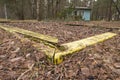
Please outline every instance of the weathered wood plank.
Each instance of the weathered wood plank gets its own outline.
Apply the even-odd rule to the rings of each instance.
[[[6,23],[11,22],[9,20],[5,19],[0,19],[0,23]]]
[[[17,20],[5,19],[1,19],[0,17],[0,23],[15,23],[19,22],[17,23],[21,22],[23,23],[26,22],[24,23],[29,22],[39,22],[36,20]]]
[[[28,36],[36,38],[40,40],[41,40],[52,43],[58,43],[58,39],[57,38],[45,35],[34,32],[22,29],[19,28],[9,27],[0,26],[0,28],[10,32],[15,32]]]
[[[79,26],[90,27],[97,28],[110,29],[120,29],[119,25],[117,28],[117,26],[115,27],[107,27],[99,25],[91,24],[66,24],[64,25],[75,26]]]
[[[80,40],[68,43],[63,44],[60,46],[63,46],[67,48],[67,49],[68,50],[62,51],[55,53],[54,58],[54,63],[57,64],[58,64],[62,62],[62,57],[69,54],[72,54],[81,50],[87,47],[88,46],[90,46],[100,42],[102,42],[113,37],[114,36],[118,35],[117,34],[109,32],[108,32],[106,33],[105,33],[98,35],[87,38]]]
[[[65,50],[60,50],[56,45],[52,45],[55,47],[51,47],[49,46],[45,48],[42,48],[42,51],[44,51],[47,56],[52,59],[53,59],[54,64],[58,64],[62,62],[63,60],[63,56],[70,54],[72,54],[81,50],[87,47],[88,46],[94,45],[94,44],[102,42],[113,37],[114,36],[118,35],[117,34],[109,32],[105,33],[98,35],[87,38],[80,40],[68,43],[66,43],[58,46],[62,47],[61,46],[65,48]],[[34,33],[34,32],[21,29],[17,28],[11,28],[0,26],[0,28],[1,28],[7,31],[14,33],[14,32],[21,33],[21,34],[29,36],[40,39],[41,41],[41,34],[40,37],[38,33]],[[51,43],[48,43],[51,45],[53,43],[57,43],[57,42],[56,38],[54,38],[50,39],[52,40],[48,39],[52,37],[48,37],[46,38],[44,39],[44,35],[42,35],[42,39],[46,41]],[[41,44],[33,44],[34,47],[39,48],[41,49],[41,46],[38,46]],[[45,36],[46,37],[46,34]],[[48,40],[50,41],[47,41]]]

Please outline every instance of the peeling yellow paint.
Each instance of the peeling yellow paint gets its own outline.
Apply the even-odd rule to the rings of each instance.
[[[1,28],[7,31],[12,32],[16,32],[24,35],[33,37],[38,39],[41,40],[53,43],[58,43],[58,39],[57,38],[45,35],[34,32],[22,29],[13,27],[8,27],[10,28],[1,26],[0,27]]]
[[[44,51],[47,56],[53,60],[54,64],[60,64],[63,60],[63,56],[65,56],[71,54],[72,54],[81,50],[87,47],[88,46],[94,45],[94,44],[102,42],[113,37],[117,35],[117,34],[109,32],[104,33],[99,35],[97,35],[83,39],[76,41],[68,43],[63,44],[56,46],[58,45],[54,45],[51,43],[57,43],[58,41],[58,39],[53,37],[44,35],[30,31],[22,29],[10,27],[6,27],[0,26],[0,28],[1,28],[7,31],[14,33],[18,33],[28,36],[33,37],[35,39],[37,38],[39,40],[44,40],[46,42],[51,42],[49,43],[50,44],[46,46],[44,47],[46,48],[41,48],[40,44],[38,44],[34,43],[33,46],[39,49],[43,49],[41,50]],[[61,47],[65,48],[64,50],[60,49],[59,48],[59,47],[63,48]],[[50,45],[52,45],[55,47],[49,46]]]
[[[57,52],[54,57],[54,63],[57,64],[61,63],[62,61],[62,57],[69,54],[72,54],[81,50],[88,46],[90,46],[100,42],[102,42],[113,37],[114,36],[118,35],[117,34],[109,32],[105,33],[98,35],[87,38],[80,40],[68,43],[62,44],[61,46],[67,47],[67,50],[63,51]]]

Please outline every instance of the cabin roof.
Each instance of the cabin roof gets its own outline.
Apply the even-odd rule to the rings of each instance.
[[[91,8],[87,7],[82,7],[76,6],[72,9],[81,10],[91,10]],[[65,8],[69,8],[69,6],[65,6]]]
[[[75,9],[80,10],[91,10],[91,8],[87,7],[75,7]]]

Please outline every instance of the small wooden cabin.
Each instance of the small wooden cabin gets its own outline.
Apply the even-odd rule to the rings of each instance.
[[[75,7],[74,10],[73,15],[77,16],[81,16],[82,20],[89,21],[90,21],[91,13],[91,8],[85,7]]]

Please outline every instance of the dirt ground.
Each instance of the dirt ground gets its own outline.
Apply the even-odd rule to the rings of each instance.
[[[10,34],[10,33],[0,29],[0,80],[120,80],[120,22],[80,22],[76,21],[78,22],[23,22],[5,23],[1,23],[1,25],[5,25],[17,27],[48,35],[56,37],[59,39],[59,44],[60,44],[77,40],[85,38],[106,32],[113,32],[118,34],[117,36],[104,42],[86,48],[81,51],[71,55],[64,57],[64,61],[61,64],[57,65],[52,64],[47,58],[42,51],[38,50],[34,47],[32,45],[32,41],[28,41],[22,42],[12,34]]]

